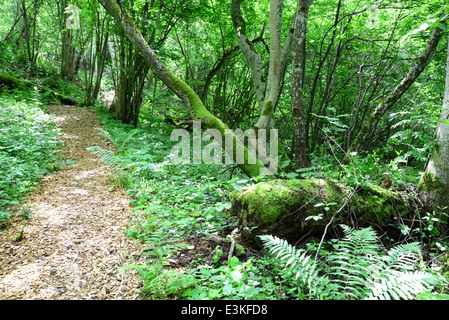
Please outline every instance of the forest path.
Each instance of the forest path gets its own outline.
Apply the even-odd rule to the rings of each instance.
[[[63,133],[64,144],[61,151],[64,158],[71,160],[66,168],[46,176],[41,182],[41,187],[32,193],[23,207],[31,213],[29,219],[13,218],[10,225],[0,237],[0,299],[136,299],[138,287],[142,285],[136,273],[118,272],[119,267],[143,259],[141,245],[125,235],[123,231],[130,220],[131,210],[126,192],[123,188],[113,185],[110,180],[112,173],[108,167],[92,153],[85,149],[90,146],[96,145],[113,150],[113,145],[99,134],[97,128],[101,127],[92,110],[69,106],[49,106],[50,113],[54,114]],[[19,240],[17,234],[21,232],[23,237]]]

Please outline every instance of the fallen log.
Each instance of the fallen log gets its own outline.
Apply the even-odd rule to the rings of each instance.
[[[44,93],[50,95],[59,100],[61,104],[66,105],[77,105],[78,103],[76,100],[70,97],[60,94],[45,86],[40,85],[36,85],[28,81],[22,80],[10,75],[4,74],[0,74],[0,86],[4,86],[8,88],[8,89],[33,88],[33,87],[41,93]]]
[[[320,179],[305,179],[301,180],[275,180],[259,183],[250,187],[244,188],[240,192],[236,191],[231,192],[231,214],[238,217],[240,231],[249,244],[258,245],[257,235],[264,234],[275,235],[294,243],[302,239],[311,237],[321,238],[326,227],[330,222],[334,226],[342,223],[351,225],[355,227],[364,227],[371,226],[385,230],[394,226],[395,232],[399,231],[397,227],[405,216],[413,213],[413,207],[406,195],[374,185],[367,185],[352,189],[342,184]]]

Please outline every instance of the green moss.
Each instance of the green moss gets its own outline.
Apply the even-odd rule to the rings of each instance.
[[[244,256],[246,253],[244,247],[241,245],[236,243],[235,248],[236,257],[237,256]]]
[[[273,109],[273,105],[272,101],[268,101],[265,105],[264,107],[261,115],[264,116],[270,116],[272,113]]]
[[[7,86],[12,89],[13,88],[25,87],[29,85],[25,82],[13,76],[5,74],[0,74],[0,85],[3,85]]]
[[[433,173],[431,173],[425,172],[422,176],[419,182],[417,187],[419,191],[423,191],[429,192],[441,189],[445,187]]]
[[[265,231],[284,229],[301,230],[317,230],[327,224],[330,212],[335,212],[346,200],[350,194],[350,190],[346,187],[337,183],[320,179],[305,179],[301,180],[275,180],[261,183],[231,194],[231,212],[239,217],[241,227],[250,227],[256,226]],[[353,194],[345,209],[341,210],[340,214],[334,217],[334,221],[347,220],[349,214],[362,225],[374,223],[381,225],[392,220],[393,218],[410,211],[406,201],[402,198],[400,194],[374,185],[368,185]],[[305,219],[308,217],[322,215],[323,219],[315,221]],[[317,205],[315,204],[323,204],[335,203],[331,206]],[[331,208],[325,211],[325,207]]]
[[[318,193],[321,188],[328,185],[324,180],[276,180],[257,184],[251,187],[245,189],[240,193],[235,191],[231,193],[231,199],[238,202],[246,208],[247,215],[250,217],[256,215],[258,216],[257,220],[263,225],[275,222],[280,215],[284,214],[292,208],[299,204],[307,202],[307,199],[312,197]]]
[[[371,220],[379,223],[391,220],[398,214],[407,213],[409,209],[399,193],[382,188],[376,185],[365,185],[358,196],[354,197],[351,202],[351,209],[359,214],[361,223],[369,223]]]

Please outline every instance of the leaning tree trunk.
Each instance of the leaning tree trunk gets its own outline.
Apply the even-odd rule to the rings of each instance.
[[[441,212],[443,211],[449,215],[449,131],[449,43],[446,68],[446,82],[441,114],[440,115],[436,130],[436,139],[438,146],[433,150],[425,172],[422,176],[418,186],[422,193],[422,198],[426,208],[429,211]]]
[[[158,78],[175,94],[180,98],[189,110],[193,119],[201,122],[201,127],[205,129],[215,129],[225,138],[228,136],[232,139],[234,146],[240,142],[237,136],[219,119],[214,116],[206,109],[201,100],[194,90],[178,77],[155,55],[154,51],[150,48],[142,35],[137,28],[132,18],[126,11],[120,0],[99,0],[108,13],[116,20],[123,31],[145,63]],[[255,158],[253,154],[245,147],[243,147],[244,159],[244,163],[238,165],[246,175],[253,177],[262,173],[267,174],[267,170],[263,164]],[[236,159],[236,146],[229,155],[232,159]],[[217,141],[223,146],[226,139],[222,139],[222,141]]]
[[[347,153],[348,154],[359,151],[363,145],[371,135],[376,128],[379,122],[382,118],[410,87],[429,63],[436,48],[443,34],[443,30],[438,25],[432,33],[424,51],[418,59],[417,63],[414,66],[402,80],[388,95],[376,108],[362,128],[351,145]],[[440,23],[446,25],[446,19]],[[349,160],[346,156],[345,161]]]

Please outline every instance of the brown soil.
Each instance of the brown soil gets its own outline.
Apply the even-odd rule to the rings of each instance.
[[[69,106],[49,106],[50,113],[54,114],[63,135],[64,144],[61,151],[64,159],[70,159],[66,167],[47,176],[41,182],[41,187],[32,193],[22,207],[30,212],[30,217],[25,220],[20,217],[14,218],[0,236],[0,299],[134,299],[138,297],[138,290],[142,283],[135,272],[118,272],[119,267],[137,262],[142,264],[142,246],[124,233],[132,211],[128,204],[128,197],[126,191],[120,187],[113,185],[110,178],[112,173],[107,166],[86,148],[95,145],[113,150],[113,146],[99,134],[97,128],[101,127],[92,110]]]

